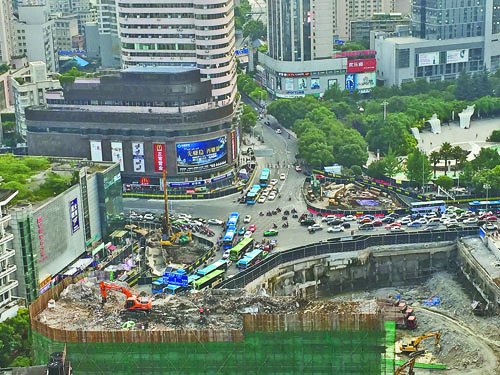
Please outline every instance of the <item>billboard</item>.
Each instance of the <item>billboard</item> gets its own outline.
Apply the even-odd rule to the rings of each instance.
[[[111,149],[112,161],[114,162],[118,162],[120,165],[120,171],[124,171],[123,152],[122,142],[111,142]]]
[[[290,90],[294,90],[294,82],[293,78],[286,78],[285,81],[285,90],[289,91]]]
[[[469,50],[467,49],[462,49],[458,50],[455,50],[447,51],[446,56],[446,62],[447,64],[452,63],[456,63],[467,62],[469,59]]]
[[[102,152],[102,148],[101,141],[95,141],[91,140],[90,142],[91,158],[92,161],[103,161]]]
[[[165,144],[161,143],[153,143],[153,150],[154,164],[155,172],[163,172],[164,169],[166,169],[166,153]]]
[[[337,84],[337,79],[328,79],[328,89],[335,87],[338,83]]]
[[[301,90],[305,90],[307,87],[307,79],[305,78],[300,78],[298,79],[297,80],[297,86],[299,91]]]
[[[356,90],[357,90],[361,93],[363,93],[370,92],[372,88],[376,86],[376,73],[374,72],[370,72],[368,73],[358,73],[357,72],[355,81],[356,85]]]
[[[232,159],[235,160],[237,159],[236,148],[236,133],[233,129],[233,131],[231,131],[231,137],[232,155]]]
[[[145,172],[144,148],[144,144],[141,142],[132,142],[133,168],[134,172]]]
[[[311,89],[320,89],[320,79],[318,78],[311,78]]]
[[[347,73],[354,73],[371,72],[376,70],[376,58],[369,58],[367,59],[356,59],[348,60],[347,65]]]
[[[440,62],[439,56],[439,52],[430,52],[428,53],[420,53],[418,56],[418,66],[420,67],[438,65]]]
[[[79,218],[78,203],[77,198],[72,199],[69,204],[69,209],[71,224],[71,230],[72,234],[73,234],[80,229]]]
[[[226,136],[195,142],[176,143],[177,165],[177,171],[180,173],[188,173],[209,170],[227,164],[227,141]]]
[[[345,89],[351,92],[354,91],[356,82],[355,84],[356,75],[354,74],[347,74],[345,77]]]

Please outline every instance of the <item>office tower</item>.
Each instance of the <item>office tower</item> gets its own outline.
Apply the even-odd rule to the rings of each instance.
[[[9,64],[10,60],[13,55],[13,17],[12,2],[9,0],[0,0],[0,63],[5,63]]]

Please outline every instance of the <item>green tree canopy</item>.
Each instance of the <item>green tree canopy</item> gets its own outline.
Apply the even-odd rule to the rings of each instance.
[[[262,21],[258,20],[254,20],[252,19],[250,20],[244,24],[243,29],[243,36],[246,37],[250,37],[251,41],[256,40],[254,39],[266,38],[267,34],[267,30],[265,25],[264,25]]]
[[[406,170],[406,174],[409,180],[421,186],[426,183],[431,179],[432,173],[432,169],[428,157],[418,149],[414,149],[414,151],[409,154],[407,159]]]
[[[440,175],[435,181],[436,184],[446,190],[448,190],[452,188],[454,184],[454,182],[453,178],[449,177],[450,176]]]

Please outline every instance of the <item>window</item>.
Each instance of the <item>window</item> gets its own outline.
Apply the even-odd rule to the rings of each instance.
[[[408,49],[400,49],[402,50],[397,50],[396,59],[396,66],[399,68],[408,68],[410,65],[410,50]]]

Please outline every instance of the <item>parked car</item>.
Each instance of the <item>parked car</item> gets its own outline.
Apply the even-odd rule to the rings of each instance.
[[[417,221],[409,222],[407,226],[409,227],[418,228],[422,226],[422,223],[420,221],[416,220]]]
[[[247,238],[252,236],[253,232],[248,230],[244,233],[244,237]]]
[[[498,220],[497,216],[493,215],[489,216],[487,216],[485,220],[489,222],[496,222]]]
[[[347,229],[351,227],[351,224],[349,222],[345,222],[341,224],[340,225],[345,229]]]
[[[406,230],[401,226],[394,226],[396,227],[391,227],[391,232],[401,232]]]
[[[270,181],[270,185],[273,186],[274,186],[278,183],[278,179],[271,179]]]
[[[314,219],[312,218],[307,218],[301,221],[300,222],[301,225],[306,226],[314,225],[316,223]]]
[[[270,229],[268,230],[263,233],[264,237],[267,237],[274,236],[278,235],[278,230],[274,229]]]
[[[484,229],[488,231],[492,231],[498,229],[498,226],[495,224],[491,223],[487,223],[483,225],[483,229]]]
[[[255,224],[251,224],[248,228],[249,231],[254,232],[256,231],[256,226]]]
[[[271,192],[267,198],[269,201],[273,201],[276,197],[276,193],[275,192]]]
[[[285,173],[281,173],[279,177],[280,180],[285,180],[286,178],[286,174]]]
[[[260,198],[259,196],[258,203],[264,203],[266,200],[266,196],[261,196]]]
[[[332,233],[339,232],[343,232],[344,230],[344,228],[340,225],[336,226],[334,226],[328,227],[327,232]]]
[[[241,227],[238,231],[238,235],[242,236],[243,235],[245,234],[246,230],[246,228],[245,227]]]
[[[391,230],[394,227],[401,227],[401,224],[396,222],[389,224],[385,226],[386,231],[387,230]]]
[[[277,134],[282,134],[282,130],[279,128],[277,128],[276,131]]]
[[[322,230],[322,228],[321,224],[316,223],[308,227],[308,231],[311,232],[315,232],[319,230]]]
[[[395,219],[393,217],[387,216],[382,219],[382,221],[383,223],[390,224],[395,222]]]
[[[370,223],[373,221],[369,218],[365,217],[362,218],[360,218],[358,222],[359,224]]]
[[[251,219],[251,215],[246,215],[244,219],[244,223],[250,223]]]
[[[335,215],[326,215],[328,216],[324,216],[322,219],[323,223],[324,222],[331,220],[337,219],[337,216]]]
[[[447,224],[446,225],[447,229],[456,229],[461,228],[461,225],[457,223],[452,222]]]
[[[153,214],[148,213],[144,215],[143,218],[144,220],[149,221],[153,221],[155,219]]]
[[[298,165],[296,166],[295,167],[295,171],[297,172],[301,172],[302,170],[302,168]]]
[[[327,225],[332,226],[334,226],[342,224],[343,222],[342,220],[335,218],[336,219],[332,219],[327,221]]]
[[[356,217],[352,215],[348,215],[346,216],[345,216],[341,219],[344,221],[356,221]]]
[[[375,220],[371,223],[375,226],[373,227],[381,227],[383,224],[384,223],[380,220]]]

